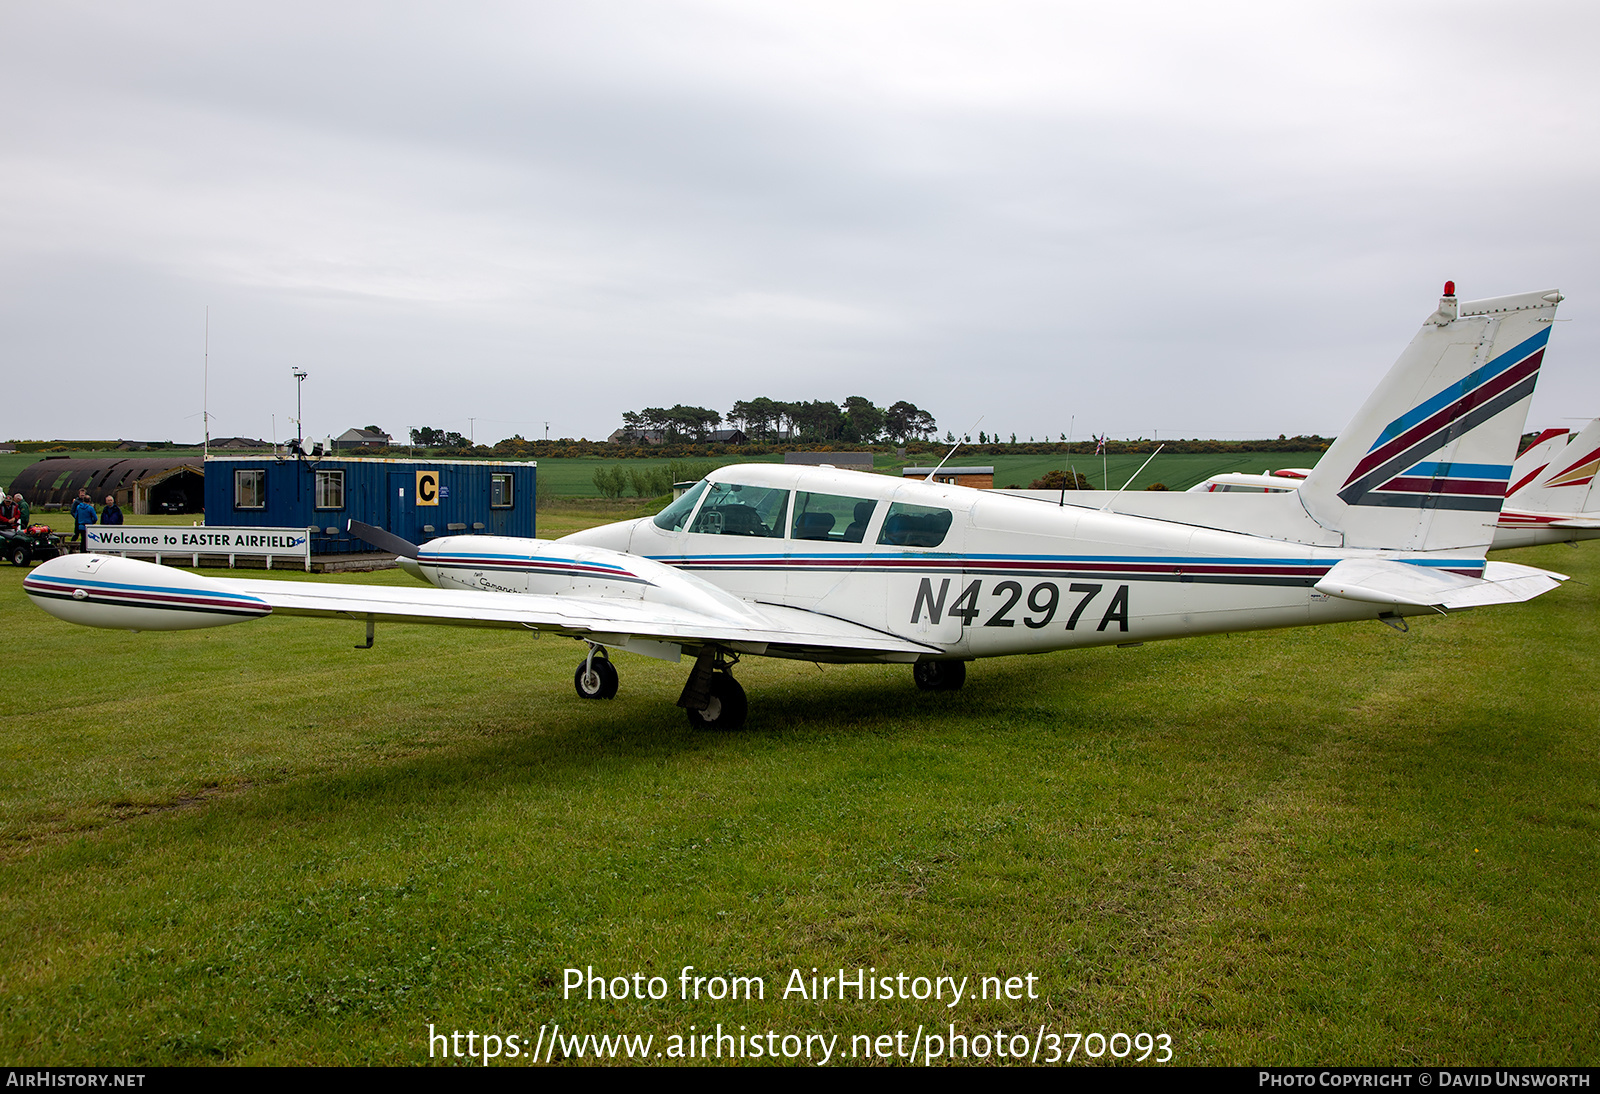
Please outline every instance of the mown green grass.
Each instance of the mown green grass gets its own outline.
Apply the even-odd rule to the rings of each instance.
[[[672,704],[687,668],[623,655],[618,699],[584,703],[570,685],[578,644],[495,632],[390,626],[364,651],[359,625],[278,619],[204,632],[138,635],[77,629],[42,615],[20,596],[21,570],[0,569],[8,706],[0,721],[0,1047],[5,1063],[413,1063],[427,1059],[426,1026],[533,1035],[547,1022],[569,1031],[683,1033],[689,1025],[874,1034],[956,1022],[965,1029],[1167,1032],[1179,1063],[1591,1063],[1599,990],[1595,865],[1600,823],[1600,718],[1594,673],[1597,555],[1592,545],[1514,554],[1580,578],[1531,604],[1415,621],[1405,636],[1373,623],[976,663],[958,694],[917,693],[905,667],[822,667],[749,659],[737,671],[752,700],[751,728],[740,734],[694,733]],[[777,998],[791,967],[1038,977],[1034,1001],[813,1003]],[[609,974],[700,972],[766,976],[768,999],[750,1004],[562,1000],[562,969],[589,965]],[[395,572],[338,579],[404,582]]]

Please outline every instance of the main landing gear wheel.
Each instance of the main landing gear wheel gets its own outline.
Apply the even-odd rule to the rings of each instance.
[[[721,730],[733,731],[743,728],[749,710],[744,690],[733,677],[725,672],[719,671],[711,675],[709,683],[709,701],[703,710],[685,709],[690,725],[698,729]]]
[[[966,662],[958,660],[928,660],[916,662],[913,668],[914,679],[919,689],[933,691],[952,691],[963,687],[966,674]]]
[[[616,695],[619,684],[618,673],[608,659],[598,654],[587,659],[578,665],[574,677],[574,683],[578,696],[587,699],[611,699]]]

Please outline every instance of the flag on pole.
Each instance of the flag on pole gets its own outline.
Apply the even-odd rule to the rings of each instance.
[[[1102,435],[1095,437],[1096,445],[1095,454],[1105,455],[1106,436]]]

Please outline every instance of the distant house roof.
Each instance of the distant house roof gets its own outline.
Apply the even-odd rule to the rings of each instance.
[[[370,447],[385,447],[391,445],[392,439],[390,435],[386,433],[369,431],[364,429],[351,428],[334,440],[335,448]]]
[[[244,437],[227,437],[225,438],[215,438],[209,441],[209,448],[234,449],[243,449],[270,448],[274,447],[272,443],[264,440]]]

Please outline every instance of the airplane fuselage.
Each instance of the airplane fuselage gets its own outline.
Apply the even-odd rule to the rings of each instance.
[[[721,469],[679,520],[643,518],[576,533],[548,546],[595,546],[645,558],[699,578],[748,602],[783,605],[842,619],[937,648],[940,656],[967,659],[1227,632],[1370,619],[1394,610],[1326,595],[1313,587],[1340,559],[1392,557],[1394,553],[1317,547],[1003,496],[992,492],[826,468],[748,465]],[[418,561],[438,584],[476,587],[516,580],[491,568],[448,571],[428,567],[431,543]],[[1482,573],[1483,559],[1466,552],[1405,559],[1413,564],[1471,575]],[[725,500],[743,495],[759,502],[733,520]],[[833,525],[805,519],[819,498]],[[841,520],[869,502],[870,514],[849,528]],[[893,523],[908,512],[924,522],[922,531]],[[532,577],[527,590],[553,591]]]

